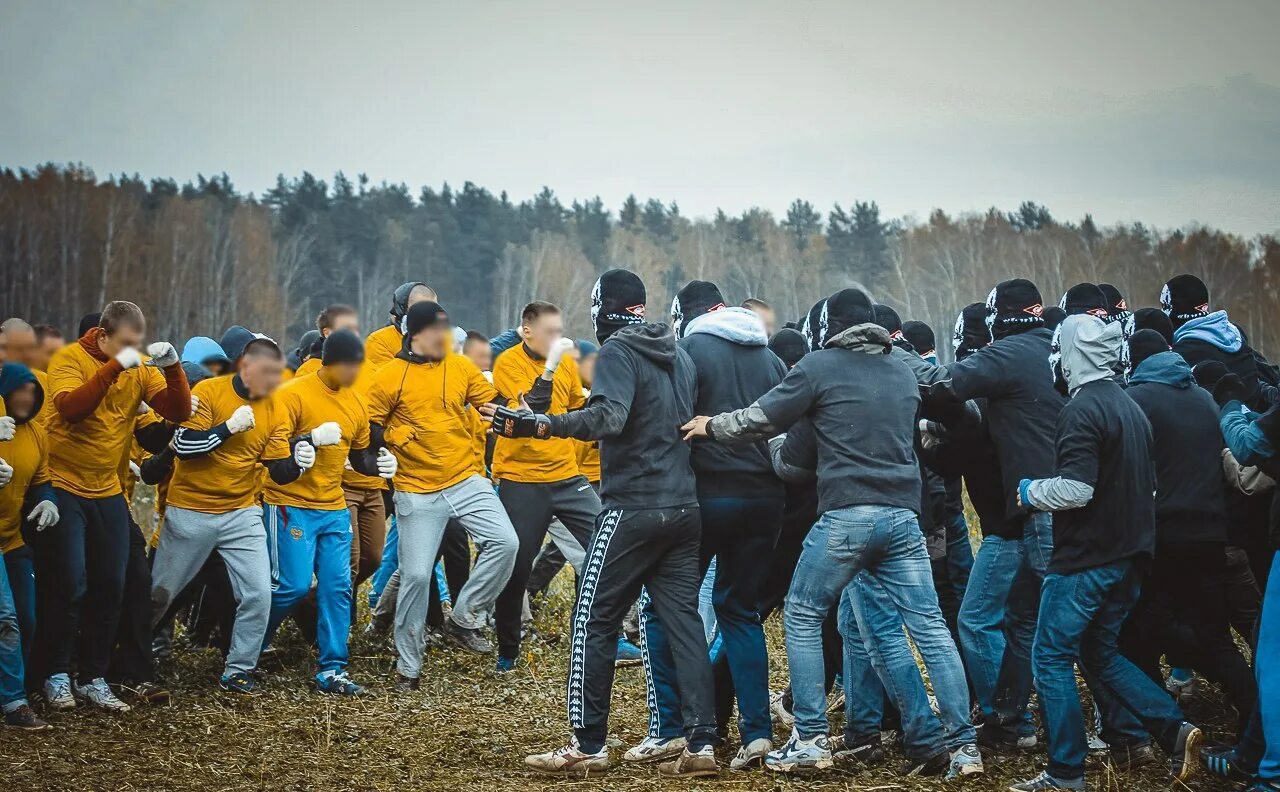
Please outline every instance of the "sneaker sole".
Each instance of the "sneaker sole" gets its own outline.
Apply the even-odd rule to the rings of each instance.
[[[781,773],[801,774],[830,769],[833,765],[832,760],[819,760],[813,763],[806,763],[802,764],[797,762],[787,763],[769,763],[767,762],[763,765],[770,770]]]
[[[1184,782],[1194,776],[1198,769],[1199,749],[1203,739],[1203,732],[1195,727],[1184,744],[1182,766],[1176,776],[1177,780]]]
[[[615,668],[631,667],[641,665],[643,661],[640,659],[633,660],[615,660]]]
[[[594,768],[590,767],[580,768],[576,765],[571,768],[557,770],[540,768],[527,765],[525,766],[533,772],[543,776],[566,778],[588,778],[607,774],[609,768]]]
[[[696,770],[670,774],[659,772],[659,776],[664,779],[678,780],[705,777],[717,777],[719,774],[719,770],[706,769],[704,770]]]
[[[64,712],[74,710],[77,705],[75,701],[72,701],[59,703],[57,702],[47,702],[46,705],[50,710],[57,712]]]
[[[680,756],[684,749],[683,745],[679,749],[669,752],[658,754],[647,754],[641,757],[634,757],[624,754],[622,761],[633,764],[650,764],[672,759]]]

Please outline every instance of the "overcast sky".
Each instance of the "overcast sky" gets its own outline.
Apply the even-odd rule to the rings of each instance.
[[[1030,198],[1073,220],[1091,210],[1100,222],[1140,220],[1166,228],[1198,221],[1245,233],[1280,231],[1280,2],[1173,0],[1154,2],[747,2],[331,2],[80,2],[4,0],[0,4],[0,166],[82,161],[101,176],[121,172],[186,179],[225,170],[241,189],[261,192],[283,174],[348,172],[418,186],[470,180],[521,199],[549,184],[566,202],[599,194],[614,208],[628,193],[677,201],[687,215],[760,206],[780,213],[794,197],[808,198],[825,211],[835,201],[875,199],[890,216],[1010,207]]]

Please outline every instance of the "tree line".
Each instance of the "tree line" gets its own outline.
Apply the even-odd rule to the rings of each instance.
[[[260,196],[239,192],[225,173],[188,182],[120,175],[101,180],[87,166],[50,164],[32,169],[0,169],[0,314],[54,324],[70,335],[80,317],[114,298],[137,301],[151,318],[154,337],[180,340],[195,334],[216,336],[236,322],[292,344],[326,303],[347,302],[359,308],[366,330],[386,323],[391,290],[405,280],[423,280],[435,287],[456,324],[491,335],[515,324],[522,305],[537,297],[562,305],[569,333],[589,338],[589,292],[596,275],[612,266],[635,270],[648,285],[650,318],[663,317],[677,288],[690,279],[714,280],[731,301],[757,296],[774,306],[782,321],[798,319],[820,296],[857,284],[904,316],[930,322],[946,359],[953,317],[968,302],[981,301],[997,280],[1027,276],[1039,285],[1048,304],[1079,281],[1113,283],[1135,308],[1156,305],[1162,283],[1179,272],[1195,273],[1208,283],[1216,307],[1226,307],[1257,349],[1280,353],[1280,242],[1274,234],[1247,238],[1201,225],[1165,231],[1139,223],[1099,227],[1090,216],[1066,222],[1032,201],[1011,211],[953,214],[937,209],[926,218],[886,218],[872,199],[824,208],[796,199],[781,218],[762,208],[704,218],[687,218],[675,202],[629,197],[614,211],[598,197],[565,204],[549,187],[522,202],[470,182],[411,191],[405,184],[378,184],[337,173],[329,183],[310,174],[285,178]]]

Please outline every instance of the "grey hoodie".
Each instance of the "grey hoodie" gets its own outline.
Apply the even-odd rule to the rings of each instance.
[[[707,429],[714,440],[729,443],[753,442],[774,436],[806,415],[812,421],[817,438],[819,512],[861,505],[877,505],[907,509],[919,513],[921,498],[921,480],[912,442],[920,399],[914,375],[906,365],[889,355],[891,340],[887,331],[876,324],[852,326],[829,340],[825,347],[802,358],[778,385],[748,407],[713,417]]]

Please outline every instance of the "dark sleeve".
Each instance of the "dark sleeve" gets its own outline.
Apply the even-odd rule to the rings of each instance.
[[[982,397],[1002,396],[1009,388],[1010,376],[1032,376],[1038,374],[1049,375],[1044,372],[1014,372],[1008,344],[995,343],[979,350],[962,361],[954,363],[947,367],[949,378],[944,387],[960,402]],[[1047,372],[1047,357],[1045,363]]]
[[[543,376],[539,375],[525,395],[525,400],[532,411],[536,413],[545,414],[550,407],[552,399],[553,381],[545,379]]]
[[[366,448],[360,449],[352,448],[349,452],[348,460],[355,471],[367,476],[378,476],[377,461],[379,452],[384,446],[384,429],[381,425],[370,423],[370,443]]]
[[[40,484],[28,487],[25,493],[22,513],[26,514],[42,501],[48,501],[57,506],[56,496],[51,482],[45,482]]]
[[[590,401],[583,409],[564,414],[548,416],[552,435],[560,437],[571,437],[582,440],[596,440],[614,436],[621,432],[627,421],[632,404],[637,397],[644,398],[645,394],[637,394],[637,374],[630,356],[614,344],[606,344],[601,350],[597,362]]]
[[[707,424],[708,436],[718,442],[735,443],[753,442],[771,437],[786,429],[807,413],[814,403],[816,396],[803,361],[788,373],[780,383],[750,406],[713,417]]]
[[[171,473],[176,455],[173,449],[166,448],[162,451],[144,460],[140,466],[140,477],[143,482],[150,485],[156,485],[167,479]]]
[[[271,478],[278,485],[287,485],[298,479],[303,472],[294,459],[292,455],[286,458],[274,460],[265,460],[261,463],[266,467]]]
[[[1093,487],[1098,483],[1098,463],[1101,450],[1102,438],[1093,415],[1093,409],[1064,409],[1058,432],[1056,477],[1081,483]]]
[[[817,465],[817,453],[816,436],[810,419],[804,418],[795,423],[785,435],[770,441],[771,455],[775,473],[786,482],[797,483],[815,478]]]
[[[146,426],[135,430],[134,436],[142,449],[152,454],[158,454],[166,450],[175,434],[175,426],[164,421],[157,421]]]
[[[193,459],[211,452],[231,437],[231,433],[224,422],[207,430],[198,430],[180,427],[175,431],[172,441],[172,447],[178,459]]]

